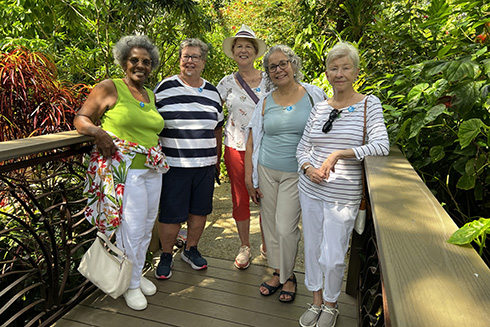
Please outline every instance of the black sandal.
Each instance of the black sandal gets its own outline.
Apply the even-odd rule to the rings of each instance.
[[[288,279],[286,282],[290,281],[294,283],[295,289],[295,291],[293,292],[281,290],[280,294],[279,295],[279,301],[287,303],[290,302],[294,301],[297,289],[297,282],[296,277],[293,273],[293,277]],[[291,297],[288,299],[281,299],[281,295],[288,295]]]
[[[279,283],[279,285],[275,286],[270,285],[265,282],[264,282],[259,286],[261,286],[265,287],[268,291],[268,293],[266,294],[262,293],[259,288],[259,293],[264,296],[269,296],[273,294],[281,287],[282,287],[282,284]],[[273,276],[280,276],[280,274],[276,272],[273,272]]]

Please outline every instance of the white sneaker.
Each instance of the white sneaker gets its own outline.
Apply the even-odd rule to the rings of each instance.
[[[250,264],[251,250],[249,246],[245,245],[244,245],[242,246],[241,246],[238,254],[235,260],[234,264],[236,268],[240,269],[244,269],[248,268]]]
[[[143,276],[141,277],[140,288],[142,292],[145,296],[150,296],[154,295],[157,291],[157,288],[154,283],[150,281],[150,280]]]
[[[146,309],[147,305],[147,301],[140,288],[135,288],[137,289],[128,289],[123,295],[127,305],[132,309],[135,310],[142,310]]]
[[[322,304],[321,307],[321,311],[322,311],[317,321],[316,326],[317,327],[335,327],[336,321],[339,314],[338,306],[335,308]]]
[[[302,315],[299,320],[299,323],[301,327],[315,327],[318,320],[322,311],[320,306],[313,305],[308,303],[309,308]]]

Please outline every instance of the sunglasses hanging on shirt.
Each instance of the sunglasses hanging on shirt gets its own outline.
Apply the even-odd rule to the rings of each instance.
[[[322,128],[322,130],[324,133],[328,133],[331,129],[334,121],[337,117],[338,118],[342,111],[341,109],[340,111],[337,109],[333,109],[330,114],[329,117],[329,118],[325,123]]]

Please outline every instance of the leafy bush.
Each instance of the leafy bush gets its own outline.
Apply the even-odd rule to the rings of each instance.
[[[487,47],[490,43],[490,5],[482,1],[460,0],[456,1],[434,0],[427,3],[407,0],[386,2],[372,1],[363,2],[364,10],[359,12],[360,6],[352,6],[352,0],[325,2],[311,0],[302,0],[304,29],[296,36],[295,50],[303,56],[307,77],[329,92],[329,86],[323,74],[325,56],[331,46],[339,40],[348,40],[357,44],[361,57],[361,73],[358,80],[359,88],[363,93],[373,93],[382,99],[392,144],[398,145],[434,194],[459,226],[468,225],[452,237],[451,242],[475,243],[481,250],[485,245],[485,236],[489,231],[488,224],[475,223],[490,216],[490,97],[490,56]]]
[[[23,47],[6,47],[6,52],[0,53],[0,75],[2,91],[0,95],[0,141],[3,141],[69,130],[73,129],[72,121],[75,113],[82,104],[88,91],[87,87],[81,84],[73,86],[64,83],[57,80],[57,70],[54,64],[43,54],[36,52],[31,52]]]
[[[475,223],[490,216],[490,55],[488,51],[490,27],[490,5],[481,1],[458,1],[434,0],[426,7],[414,5],[407,0],[388,3],[387,10],[376,17],[376,23],[372,25],[372,34],[364,41],[373,46],[366,54],[366,91],[376,93],[383,101],[391,142],[398,145],[431,190],[459,226],[467,225],[453,236],[450,241],[458,244],[475,241],[481,254],[489,224]],[[490,258],[483,255],[488,264]],[[475,237],[467,237],[469,233]]]
[[[490,89],[490,62],[486,46],[472,56],[465,55],[451,60],[430,60],[406,67],[401,73],[388,75],[386,79],[378,79],[376,86],[382,95],[391,142],[398,144],[404,153],[432,191],[461,224],[476,216],[490,216],[490,190],[487,186],[490,182],[490,171],[489,142],[490,120],[489,113],[490,101],[488,97]]]

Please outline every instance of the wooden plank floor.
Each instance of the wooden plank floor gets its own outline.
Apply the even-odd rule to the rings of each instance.
[[[304,273],[296,273],[298,284],[296,300],[292,303],[286,304],[278,301],[278,293],[268,297],[260,296],[258,289],[259,284],[268,278],[272,270],[262,266],[252,265],[246,270],[240,271],[233,267],[233,263],[228,260],[207,257],[209,268],[202,271],[195,271],[180,259],[180,253],[176,253],[172,278],[164,281],[156,280],[153,275],[153,270],[146,274],[158,287],[157,294],[148,298],[148,309],[141,311],[134,311],[127,307],[122,296],[115,301],[98,290],[53,325],[57,327],[75,327],[98,326],[104,327],[147,326],[173,326],[232,327],[237,326],[264,327],[278,326],[282,327],[299,326],[298,319],[307,307],[306,303],[311,301],[311,293],[304,287]],[[336,327],[357,327],[357,318],[356,299],[342,292],[339,301],[340,315]]]

